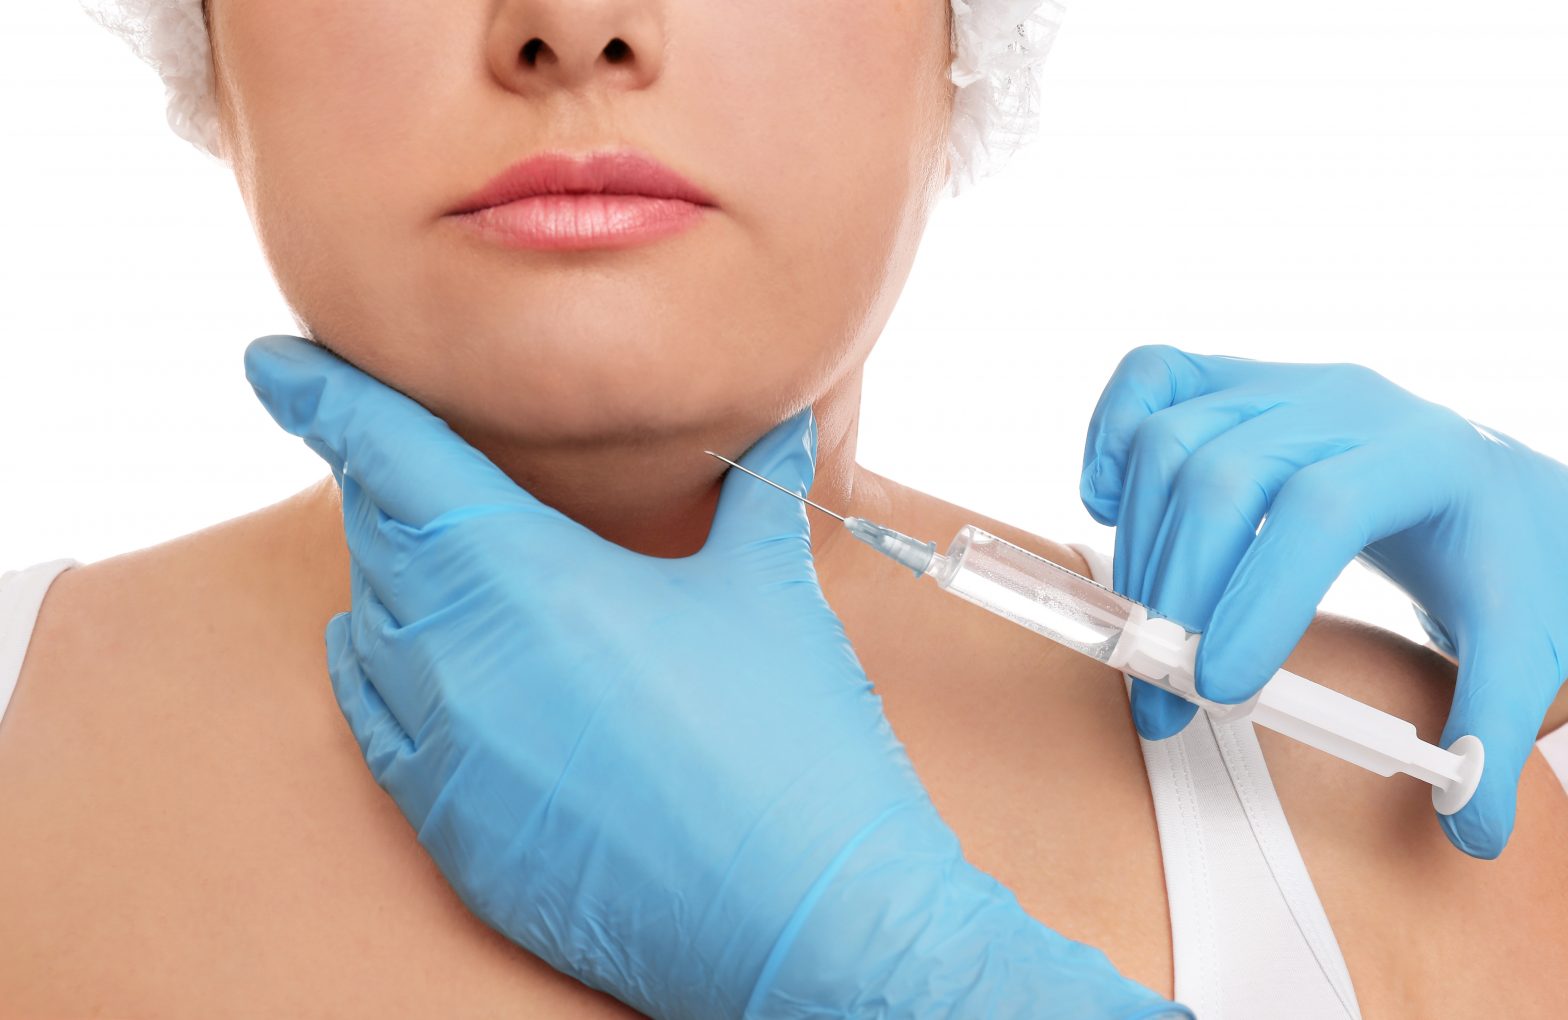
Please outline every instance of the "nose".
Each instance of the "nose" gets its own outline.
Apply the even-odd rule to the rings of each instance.
[[[507,0],[498,6],[487,44],[487,58],[495,78],[513,92],[537,95],[550,90],[581,90],[595,84],[631,89],[642,88],[657,77],[663,57],[664,39],[658,4],[640,0]]]

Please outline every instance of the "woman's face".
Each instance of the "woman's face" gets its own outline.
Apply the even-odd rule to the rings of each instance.
[[[946,178],[945,144],[951,100],[948,0],[208,0],[226,148],[270,265],[308,334],[446,418],[464,435],[545,442],[622,440],[727,422],[771,423],[817,397],[868,353],[906,277],[931,203]],[[555,252],[504,248],[446,214],[505,168],[544,149],[579,153],[632,147],[662,162],[711,195],[716,204],[684,232],[629,247]]]

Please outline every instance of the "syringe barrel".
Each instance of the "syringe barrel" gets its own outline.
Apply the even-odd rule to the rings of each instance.
[[[1073,571],[969,524],[959,530],[942,558],[932,564],[928,574],[943,588],[996,614],[1106,663],[1128,620],[1128,603],[1121,597]]]
[[[1174,622],[1149,615],[1145,607],[1070,570],[971,525],[960,529],[944,555],[933,558],[927,574],[945,589],[996,614],[1119,669],[1137,675],[1200,706],[1218,719],[1252,715],[1253,721],[1380,774],[1404,772],[1434,785],[1434,802],[1445,815],[1459,809],[1473,792],[1483,766],[1483,748],[1475,737],[1464,737],[1448,751],[1420,741],[1413,724],[1281,669],[1257,696],[1239,705],[1220,705],[1196,695],[1193,674],[1198,636]]]

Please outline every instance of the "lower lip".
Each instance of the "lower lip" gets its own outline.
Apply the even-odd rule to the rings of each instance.
[[[627,247],[645,243],[683,231],[699,220],[711,207],[677,199],[628,194],[572,193],[534,195],[508,203],[452,216],[490,240],[507,247],[541,250],[574,250]]]

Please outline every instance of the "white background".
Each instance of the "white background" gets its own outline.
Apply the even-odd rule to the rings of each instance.
[[[1269,360],[1362,361],[1421,394],[1568,460],[1568,420],[1560,405],[1568,364],[1568,8],[1552,0],[1323,0],[1309,5],[1232,0],[1077,0],[1044,67],[1044,133],[1004,173],[938,210],[901,304],[868,367],[861,453],[867,467],[1052,538],[1112,544],[1077,501],[1083,430],[1100,388],[1125,350],[1150,341]],[[0,569],[68,555],[86,562],[167,539],[275,501],[323,475],[322,462],[272,424],[243,380],[241,350],[255,335],[293,331],[227,170],[181,143],[163,124],[162,84],[68,0],[9,4],[0,52],[7,157],[0,162],[6,327],[0,370]],[[1325,605],[1416,636],[1421,632],[1399,596],[1356,566]]]

